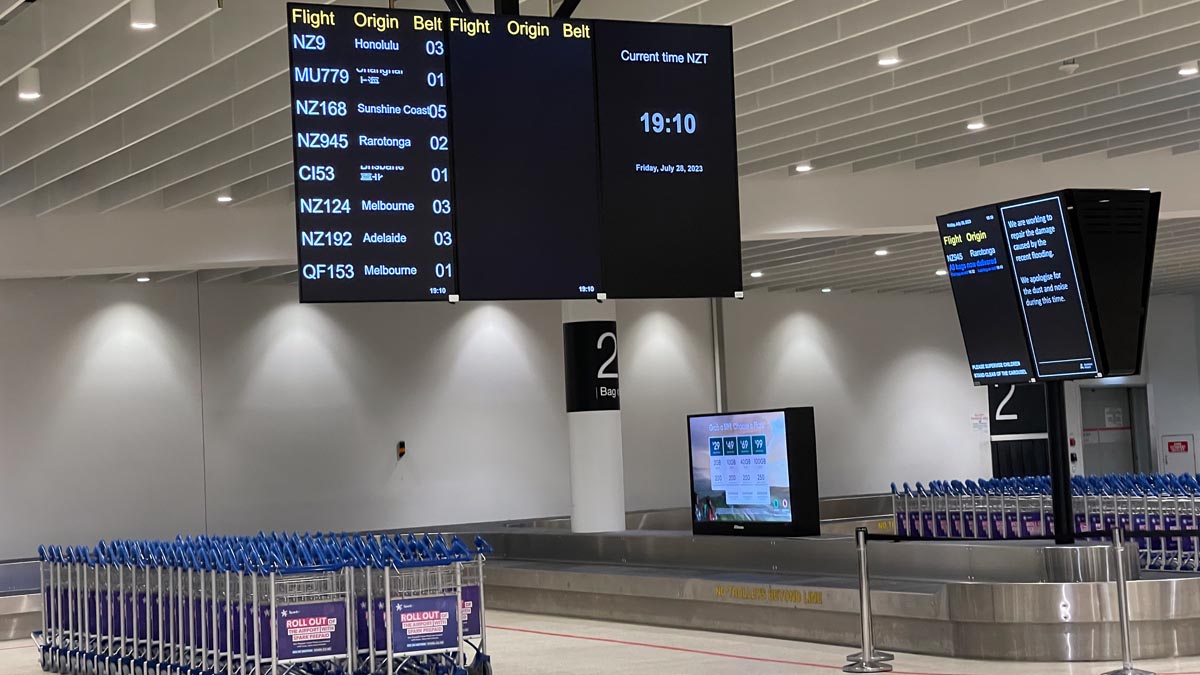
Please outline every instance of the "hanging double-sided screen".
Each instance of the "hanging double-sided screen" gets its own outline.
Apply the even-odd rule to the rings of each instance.
[[[1013,262],[1012,269],[1032,351],[1034,365],[1038,378],[1068,378],[1100,374],[1089,310],[1086,306],[1061,195],[1050,195],[1000,207],[1001,218],[1006,229],[1006,240]]]
[[[1027,382],[1048,379],[1072,379],[1135,374],[1140,366],[1160,194],[1139,190],[1066,190],[943,215],[937,221],[973,379],[977,384]]]
[[[295,180],[301,301],[314,302],[462,299],[467,300],[731,296],[742,289],[730,30],[726,27],[575,20],[288,4],[295,153]]]
[[[986,206],[937,218],[949,277],[953,289],[972,376],[976,382],[1025,381],[1032,377],[1031,359],[1006,245],[1005,227],[995,206]]]

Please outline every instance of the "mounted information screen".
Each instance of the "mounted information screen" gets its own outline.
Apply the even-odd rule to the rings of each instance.
[[[1006,246],[1006,231],[995,205],[938,217],[948,272],[955,297],[972,376],[978,382],[1025,381],[1032,377],[1031,359]]]
[[[1087,306],[1085,306],[1061,196],[1056,195],[999,207],[1006,229],[1008,246],[1013,262],[1013,271],[1032,350],[1035,369],[1039,378],[1074,377],[1099,374]]]
[[[1139,190],[1068,190],[948,214],[936,218],[973,378],[976,384],[1029,382],[1046,379],[1072,379],[1135,374],[1140,366],[1160,194]]]
[[[707,534],[729,533],[805,535],[818,533],[815,448],[812,408],[688,416],[688,429],[691,463],[694,532]]]
[[[295,148],[295,181],[301,301],[309,302],[443,300],[559,299],[607,297],[723,297],[741,290],[731,31],[726,27],[571,20],[289,4],[288,11]]]

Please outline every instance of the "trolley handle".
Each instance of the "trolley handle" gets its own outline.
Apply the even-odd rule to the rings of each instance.
[[[274,566],[272,570],[279,574],[305,574],[341,571],[345,566],[339,563],[334,564],[312,565],[282,566]]]

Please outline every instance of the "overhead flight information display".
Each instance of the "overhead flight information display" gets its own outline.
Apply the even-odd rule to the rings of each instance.
[[[652,24],[288,4],[300,293],[302,302],[539,299],[732,296],[742,288],[733,101],[732,40],[729,27]]]
[[[449,130],[446,88],[442,85],[446,71],[444,32],[412,20],[391,22],[379,12],[290,7],[291,51],[300,289],[302,302],[325,302],[351,299],[380,301],[443,298],[457,293],[450,175]]]
[[[1099,374],[1094,342],[1081,288],[1061,196],[1052,196],[999,207],[1007,234],[1006,240],[1013,262],[1013,268],[1038,377],[1060,377]]]
[[[459,256],[464,298],[476,299],[593,298],[602,286],[599,241],[600,209],[595,91],[592,75],[592,25],[582,21],[560,21],[539,17],[480,16],[475,34],[453,31],[447,46],[459,65],[452,73],[455,180],[460,241]]]
[[[1033,377],[1030,353],[1005,241],[1007,234],[996,206],[988,206],[938,217],[937,221],[939,229],[973,379],[978,383],[1026,381]]]
[[[978,384],[1031,382],[1135,374],[1140,366],[1160,194],[1144,190],[1100,189],[1071,189],[1019,199],[938,216],[937,223],[973,380]]]
[[[605,269],[605,287],[616,297],[695,296],[728,296],[741,288],[740,234],[727,224],[738,219],[738,202],[727,197],[737,192],[736,150],[731,32],[721,27],[670,25],[605,21],[595,35],[604,203],[603,247],[605,258],[625,261],[622,265]]]

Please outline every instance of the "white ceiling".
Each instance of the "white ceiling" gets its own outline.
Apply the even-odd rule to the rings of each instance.
[[[826,288],[836,294],[870,292],[929,293],[949,291],[948,277],[936,275],[945,268],[940,239],[935,232],[800,238],[746,242],[743,246],[744,284],[747,292],[818,292]],[[1159,294],[1200,292],[1200,219],[1179,219],[1160,222],[1156,247],[1152,291]],[[762,272],[761,278],[750,277],[752,272]],[[880,250],[888,252],[883,257],[875,254]]]
[[[1166,217],[1200,219],[1200,191],[1191,190],[1200,151],[1200,78],[1179,76],[1179,63],[1200,57],[1200,0],[584,0],[575,16],[731,24],[734,34],[744,236],[747,240],[932,230],[934,215],[965,206],[1069,186],[1152,187],[1163,190]],[[142,33],[129,28],[128,0],[0,0],[0,32],[0,277],[286,265],[295,259],[290,200],[291,160],[283,0],[183,0],[158,0],[158,28]],[[34,103],[17,101],[17,74],[31,64],[40,67],[43,97]],[[902,61],[892,68],[878,65],[877,54],[896,48]],[[397,7],[445,8],[439,0],[399,0]],[[525,0],[524,13],[547,14],[548,0]],[[803,160],[812,164],[811,174],[789,176],[788,167]],[[1061,74],[1058,64],[1073,57],[1080,66],[1074,75]],[[983,115],[987,128],[968,132],[966,121]],[[230,189],[234,205],[216,205],[215,194]],[[354,0],[343,4],[387,6],[386,0]],[[491,0],[471,0],[476,10],[490,10]]]

